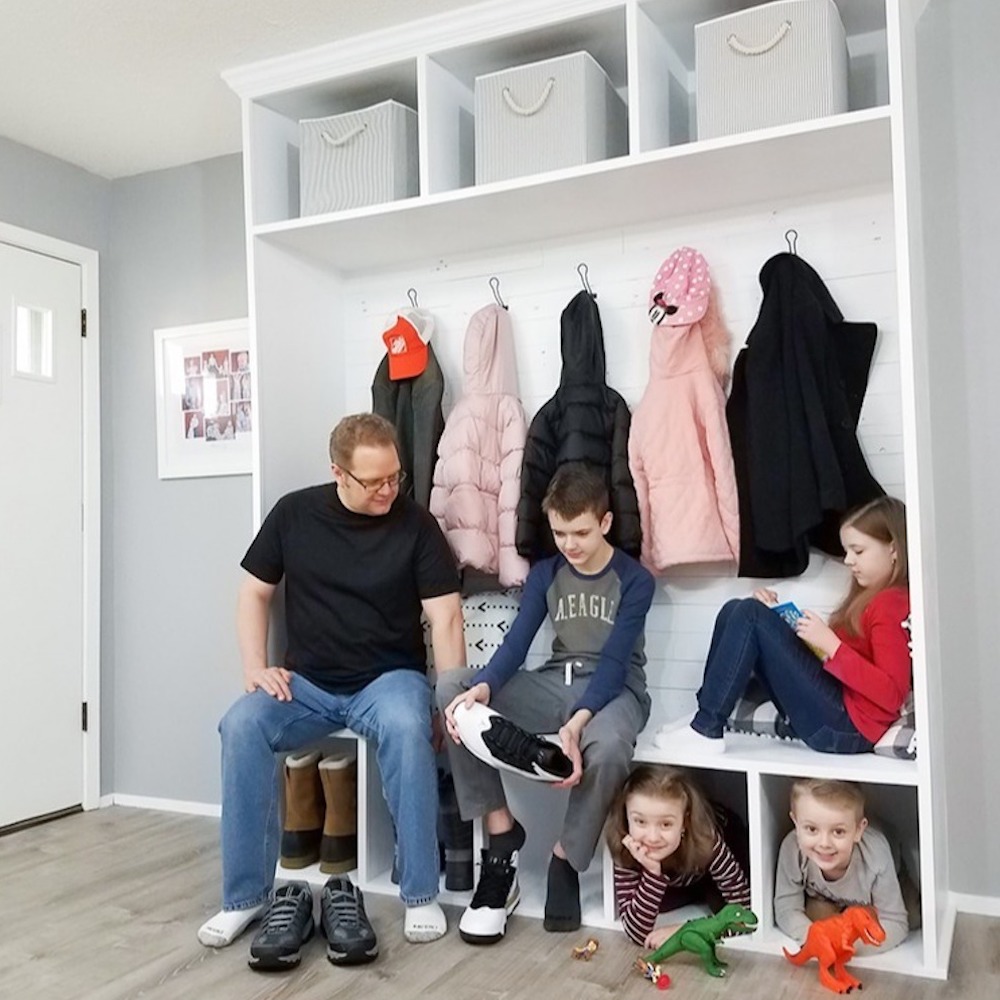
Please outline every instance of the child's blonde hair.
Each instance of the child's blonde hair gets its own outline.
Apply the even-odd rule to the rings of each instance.
[[[634,769],[618,793],[610,809],[606,826],[606,840],[615,863],[621,867],[638,868],[638,864],[621,842],[628,832],[627,801],[632,794],[641,794],[656,799],[682,802],[684,813],[682,838],[676,851],[662,862],[663,869],[673,874],[691,874],[705,871],[711,859],[717,834],[717,826],[713,809],[702,791],[687,773],[667,765],[643,764]]]
[[[790,795],[790,807],[793,812],[799,799],[804,795],[810,795],[818,801],[828,805],[853,811],[857,822],[865,817],[865,800],[864,793],[858,785],[848,781],[808,778],[810,779],[797,779],[793,782]]]
[[[841,527],[850,527],[884,544],[894,544],[895,557],[891,577],[882,589],[895,586],[908,587],[908,568],[905,506],[902,501],[892,497],[882,496],[847,513],[841,523]],[[878,591],[861,587],[854,578],[844,599],[831,615],[829,621],[831,627],[843,626],[856,635],[860,634],[860,620],[865,608]]]

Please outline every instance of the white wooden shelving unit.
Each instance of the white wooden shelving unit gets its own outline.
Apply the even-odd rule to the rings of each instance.
[[[897,950],[868,963],[929,978],[946,976],[953,920],[947,904],[941,733],[929,434],[922,405],[929,392],[923,312],[915,290],[922,288],[916,149],[915,51],[921,0],[838,0],[850,50],[850,110],[842,115],[705,141],[695,141],[694,23],[753,5],[745,0],[514,0],[481,5],[227,72],[225,78],[242,99],[250,311],[259,424],[254,461],[255,523],[284,492],[328,477],[324,436],[342,414],[370,407],[369,384],[382,351],[381,322],[413,286],[439,319],[434,345],[449,383],[446,408],[460,378],[463,323],[488,297],[487,277],[498,274],[511,301],[523,397],[529,415],[549,396],[558,380],[558,314],[577,288],[575,263],[586,258],[604,319],[610,381],[634,405],[644,385],[649,325],[643,325],[646,287],[660,260],[687,241],[709,258],[737,349],[757,313],[756,271],[768,256],[785,249],[781,236],[790,225],[800,231],[799,251],[822,273],[849,318],[877,320],[881,335],[859,432],[871,465],[887,490],[904,495],[908,505],[920,758],[915,762],[828,756],[757,738],[734,739],[723,758],[680,760],[744,815],[751,831],[752,893],[763,928],[730,947],[778,952],[782,937],[773,927],[771,899],[775,854],[787,824],[787,786],[795,775],[831,775],[864,783],[873,808],[919,847],[923,927]],[[474,186],[473,81],[477,74],[583,49],[597,58],[628,105],[629,153],[616,159],[485,186]],[[420,195],[406,200],[303,219],[298,212],[298,119],[352,110],[392,97],[418,111]],[[646,627],[654,714],[638,749],[639,759],[660,759],[650,737],[659,721],[691,711],[715,610],[752,584],[702,566],[666,577]],[[368,890],[388,892],[393,840],[372,752],[359,746],[359,883]],[[520,913],[540,914],[545,860],[559,819],[547,789],[514,785],[511,802],[529,827]],[[833,562],[816,555],[805,575],[791,584],[798,602],[828,610],[845,580]],[[583,882],[585,921],[597,927],[614,924],[609,865],[600,851]],[[539,659],[548,637],[542,635],[532,653]]]

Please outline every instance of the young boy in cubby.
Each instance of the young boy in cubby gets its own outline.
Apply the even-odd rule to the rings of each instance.
[[[791,817],[795,828],[781,842],[775,879],[774,912],[777,926],[796,941],[803,942],[812,922],[838,913],[852,905],[873,906],[887,936],[881,947],[857,945],[857,954],[881,953],[900,944],[908,935],[909,925],[894,854],[885,835],[866,821],[863,791],[853,783],[835,780],[797,779],[791,789]]]

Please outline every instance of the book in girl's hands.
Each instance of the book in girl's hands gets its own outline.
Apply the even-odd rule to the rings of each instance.
[[[780,616],[790,627],[794,629],[796,622],[804,615],[794,602],[786,602],[771,606],[772,610]]]
[[[784,603],[773,605],[772,610],[779,615],[786,624],[794,630],[798,620],[803,617],[803,613],[794,602],[784,602]],[[823,651],[810,644],[806,643],[809,648],[815,655],[821,659],[825,659],[826,655]]]

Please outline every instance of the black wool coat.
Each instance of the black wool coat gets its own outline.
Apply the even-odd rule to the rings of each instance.
[[[775,577],[799,575],[807,568],[810,544],[834,556],[844,555],[839,540],[839,521],[847,510],[885,494],[870,471],[857,438],[857,426],[875,346],[875,324],[847,322],[817,272],[799,256],[784,252],[766,261],[759,276],[764,295],[758,318],[736,362],[727,413],[739,496],[741,528],[740,576]]]
[[[428,510],[438,446],[444,427],[442,404],[444,389],[444,377],[431,345],[428,345],[428,365],[417,377],[393,381],[389,377],[388,353],[383,358],[374,377],[372,387],[372,412],[389,420],[396,428],[401,466],[408,477],[403,491]]]
[[[581,461],[602,472],[608,486],[613,522],[608,536],[609,542],[638,558],[641,540],[637,499],[628,461],[627,446],[631,416],[624,398],[606,384],[606,363],[602,324],[594,296],[582,290],[568,303],[561,316],[561,343],[562,365],[560,384],[554,396],[542,406],[531,422],[525,446],[521,474],[521,494],[517,510],[516,549],[524,558],[534,561],[557,552],[541,503],[552,476],[562,464]]]

